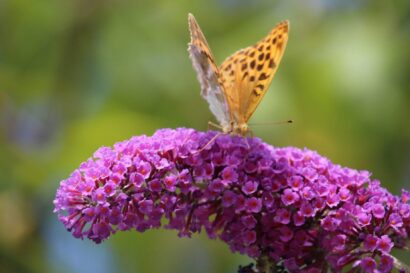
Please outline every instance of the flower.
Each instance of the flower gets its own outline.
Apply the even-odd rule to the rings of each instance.
[[[373,258],[369,257],[366,257],[362,259],[360,263],[361,268],[367,273],[374,273],[374,271],[376,267],[376,262]]]
[[[311,150],[291,147],[281,148],[273,147],[256,138],[246,138],[222,134],[215,138],[217,132],[200,132],[190,129],[181,128],[175,130],[167,129],[159,130],[151,137],[139,136],[114,144],[113,148],[103,147],[98,150],[65,180],[61,181],[54,200],[55,212],[68,230],[77,238],[88,238],[98,244],[118,231],[135,230],[142,232],[149,229],[161,227],[178,230],[180,236],[187,236],[205,229],[210,238],[218,238],[227,243],[232,251],[242,253],[257,259],[262,255],[273,263],[283,265],[289,272],[323,272],[329,269],[338,273],[345,268],[359,268],[366,272],[390,272],[394,262],[390,254],[392,248],[404,248],[409,239],[410,227],[410,193],[404,190],[399,198],[380,186],[380,182],[371,179],[369,172],[345,168],[335,164]]]
[[[389,253],[393,247],[394,245],[392,241],[391,240],[388,235],[383,235],[378,241],[378,243],[377,248],[383,253]]]
[[[374,251],[378,245],[379,239],[375,236],[368,234],[370,235],[367,235],[364,241],[364,249],[367,251]]]
[[[384,273],[389,272],[393,269],[393,264],[394,262],[392,257],[388,255],[382,255],[380,258],[379,268],[380,272]]]
[[[252,181],[250,181],[246,182],[242,187],[242,190],[245,194],[250,195],[256,192],[258,185],[257,183]]]

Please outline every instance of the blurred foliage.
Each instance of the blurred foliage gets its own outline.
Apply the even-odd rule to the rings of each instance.
[[[392,192],[398,194],[401,188],[410,189],[410,2],[403,0],[392,1],[378,0],[308,0],[302,1],[244,0],[116,1],[112,0],[64,1],[41,0],[29,3],[23,0],[0,0],[0,272],[218,272],[235,272],[239,264],[247,264],[250,260],[239,255],[232,255],[223,243],[209,240],[202,234],[191,239],[179,239],[173,231],[155,230],[140,235],[135,232],[119,233],[100,246],[74,239],[64,229],[52,212],[52,202],[58,183],[99,147],[142,134],[151,134],[158,128],[186,126],[204,130],[213,117],[199,94],[199,86],[186,51],[188,39],[187,15],[190,11],[196,16],[219,62],[236,50],[254,43],[262,37],[280,20],[289,19],[291,23],[290,41],[282,63],[268,93],[250,123],[259,123],[290,119],[296,121],[292,126],[253,125],[254,134],[269,143],[280,146],[289,145],[313,149],[337,163],[359,169],[368,169]],[[398,255],[410,264],[409,252]]]

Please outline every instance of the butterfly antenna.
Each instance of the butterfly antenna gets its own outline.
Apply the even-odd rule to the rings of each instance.
[[[269,125],[274,125],[285,124],[289,124],[293,123],[293,120],[284,120],[284,121],[268,122],[262,122],[250,124],[248,124],[252,126]]]
[[[221,132],[217,134],[209,141],[204,146],[198,150],[194,152],[193,153],[193,154],[197,154],[201,152],[205,149],[211,144],[220,136],[225,133]]]

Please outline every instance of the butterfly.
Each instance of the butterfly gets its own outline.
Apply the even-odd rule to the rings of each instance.
[[[238,135],[246,135],[250,130],[248,126],[248,121],[261,101],[267,90],[275,74],[284,53],[287,44],[289,28],[289,21],[283,21],[276,25],[267,36],[252,46],[239,50],[229,57],[219,66],[217,64],[203,33],[193,15],[189,13],[188,20],[191,40],[188,46],[188,51],[201,86],[201,94],[208,103],[211,111],[218,121],[223,132]]]

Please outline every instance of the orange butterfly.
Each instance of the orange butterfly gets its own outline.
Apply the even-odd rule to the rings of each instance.
[[[280,23],[263,39],[254,45],[240,50],[236,52],[225,60],[219,68],[217,65],[215,59],[203,34],[197,22],[191,13],[188,17],[191,39],[188,49],[190,57],[197,74],[201,87],[201,95],[208,101],[211,111],[219,122],[223,132],[239,135],[246,135],[250,130],[247,123],[265,94],[272,80],[284,53],[288,39],[289,23],[287,20]]]

